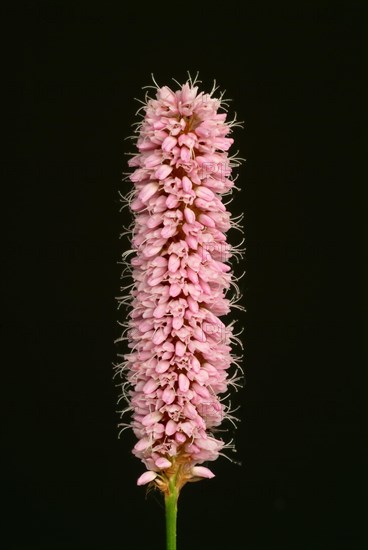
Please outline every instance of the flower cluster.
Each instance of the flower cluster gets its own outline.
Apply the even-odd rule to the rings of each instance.
[[[135,169],[130,178],[134,185],[129,202],[135,218],[131,242],[134,255],[130,262],[134,283],[131,303],[132,307],[127,325],[130,353],[124,357],[129,389],[125,390],[132,413],[132,428],[138,440],[132,452],[144,462],[147,470],[138,480],[138,485],[154,481],[164,491],[166,478],[175,472],[178,486],[201,477],[213,477],[214,473],[200,464],[217,459],[225,443],[214,435],[214,430],[223,420],[227,410],[219,395],[226,393],[229,381],[228,370],[233,361],[231,353],[232,326],[227,326],[218,318],[229,313],[232,302],[225,296],[232,282],[228,261],[234,251],[227,241],[225,235],[231,226],[230,215],[219,196],[232,190],[234,183],[231,177],[232,166],[239,164],[226,153],[234,141],[229,136],[232,124],[226,122],[226,112],[218,112],[222,101],[202,92],[190,80],[175,92],[165,86],[157,89],[155,99],[148,99],[144,107],[144,117],[138,128],[137,153],[129,160],[129,166]]]

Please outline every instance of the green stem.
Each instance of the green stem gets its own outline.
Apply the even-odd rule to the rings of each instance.
[[[178,491],[175,485],[175,477],[171,477],[169,484],[169,493],[165,497],[166,526],[166,546],[167,550],[176,550],[176,537],[177,515],[177,511]]]

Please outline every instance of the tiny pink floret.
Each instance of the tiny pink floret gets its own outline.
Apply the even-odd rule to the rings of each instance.
[[[137,483],[138,486],[144,485],[149,483],[154,480],[157,476],[158,475],[156,472],[152,471],[146,471],[138,478]]]
[[[205,467],[199,466],[197,466],[192,468],[192,474],[197,477],[201,477],[211,479],[216,476],[215,475],[211,470]]]

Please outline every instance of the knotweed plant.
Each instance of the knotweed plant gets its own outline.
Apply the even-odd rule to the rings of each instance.
[[[177,501],[180,490],[188,482],[214,477],[214,473],[204,464],[215,460],[234,446],[219,436],[218,427],[226,420],[235,421],[228,398],[229,386],[239,387],[242,377],[239,355],[232,353],[232,343],[241,344],[231,322],[226,325],[220,318],[239,306],[241,294],[228,262],[232,256],[242,257],[241,244],[233,247],[227,240],[226,234],[230,228],[240,228],[241,217],[233,219],[221,198],[232,194],[235,187],[232,169],[241,163],[236,155],[229,156],[228,151],[233,144],[232,129],[241,123],[227,119],[227,104],[222,95],[216,96],[217,88],[215,84],[210,93],[199,92],[196,80],[190,79],[175,91],[167,86],[160,87],[153,78],[154,98],[147,95],[141,108],[142,120],[136,123],[135,133],[136,149],[128,163],[133,170],[128,176],[134,186],[123,198],[133,213],[133,224],[124,232],[130,236],[131,249],[123,253],[124,276],[133,277],[133,283],[121,289],[126,295],[118,298],[120,305],[130,305],[128,320],[121,323],[125,330],[119,340],[127,340],[130,350],[115,368],[123,378],[121,398],[128,403],[121,413],[130,413],[130,421],[120,424],[121,430],[132,428],[137,440],[132,452],[145,464],[146,470],[138,479],[138,485],[149,484],[159,489],[165,496],[167,525],[167,549],[176,549],[176,523]]]

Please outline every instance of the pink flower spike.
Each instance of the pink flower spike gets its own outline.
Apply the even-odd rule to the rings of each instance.
[[[158,475],[157,472],[151,471],[146,471],[139,477],[137,481],[137,485],[140,486],[147,484],[154,480],[157,476]]]
[[[227,231],[231,228],[241,229],[238,217],[233,218],[227,210],[228,198],[234,187],[233,168],[239,165],[238,156],[227,152],[233,141],[231,136],[235,120],[228,121],[226,105],[214,87],[211,93],[202,93],[190,78],[186,83],[173,89],[155,84],[156,89],[140,110],[144,117],[136,127],[137,136],[136,147],[129,161],[131,189],[123,192],[133,217],[129,249],[122,256],[125,277],[132,274],[133,284],[124,282],[121,288],[120,306],[132,306],[120,323],[124,328],[120,341],[127,341],[127,350],[120,354],[116,370],[123,377],[121,401],[127,401],[121,408],[123,413],[132,414],[130,419],[121,423],[121,429],[132,428],[137,439],[132,453],[143,462],[147,470],[138,478],[137,485],[154,484],[166,497],[177,496],[185,483],[215,476],[202,464],[216,459],[232,446],[223,435],[226,429],[218,429],[225,417],[234,422],[230,404],[226,402],[229,385],[238,386],[241,375],[241,349],[232,350],[232,344],[241,344],[232,317],[230,322],[220,319],[234,308],[243,309],[239,304],[241,294],[229,264],[233,254],[242,259],[242,247],[228,243]]]

